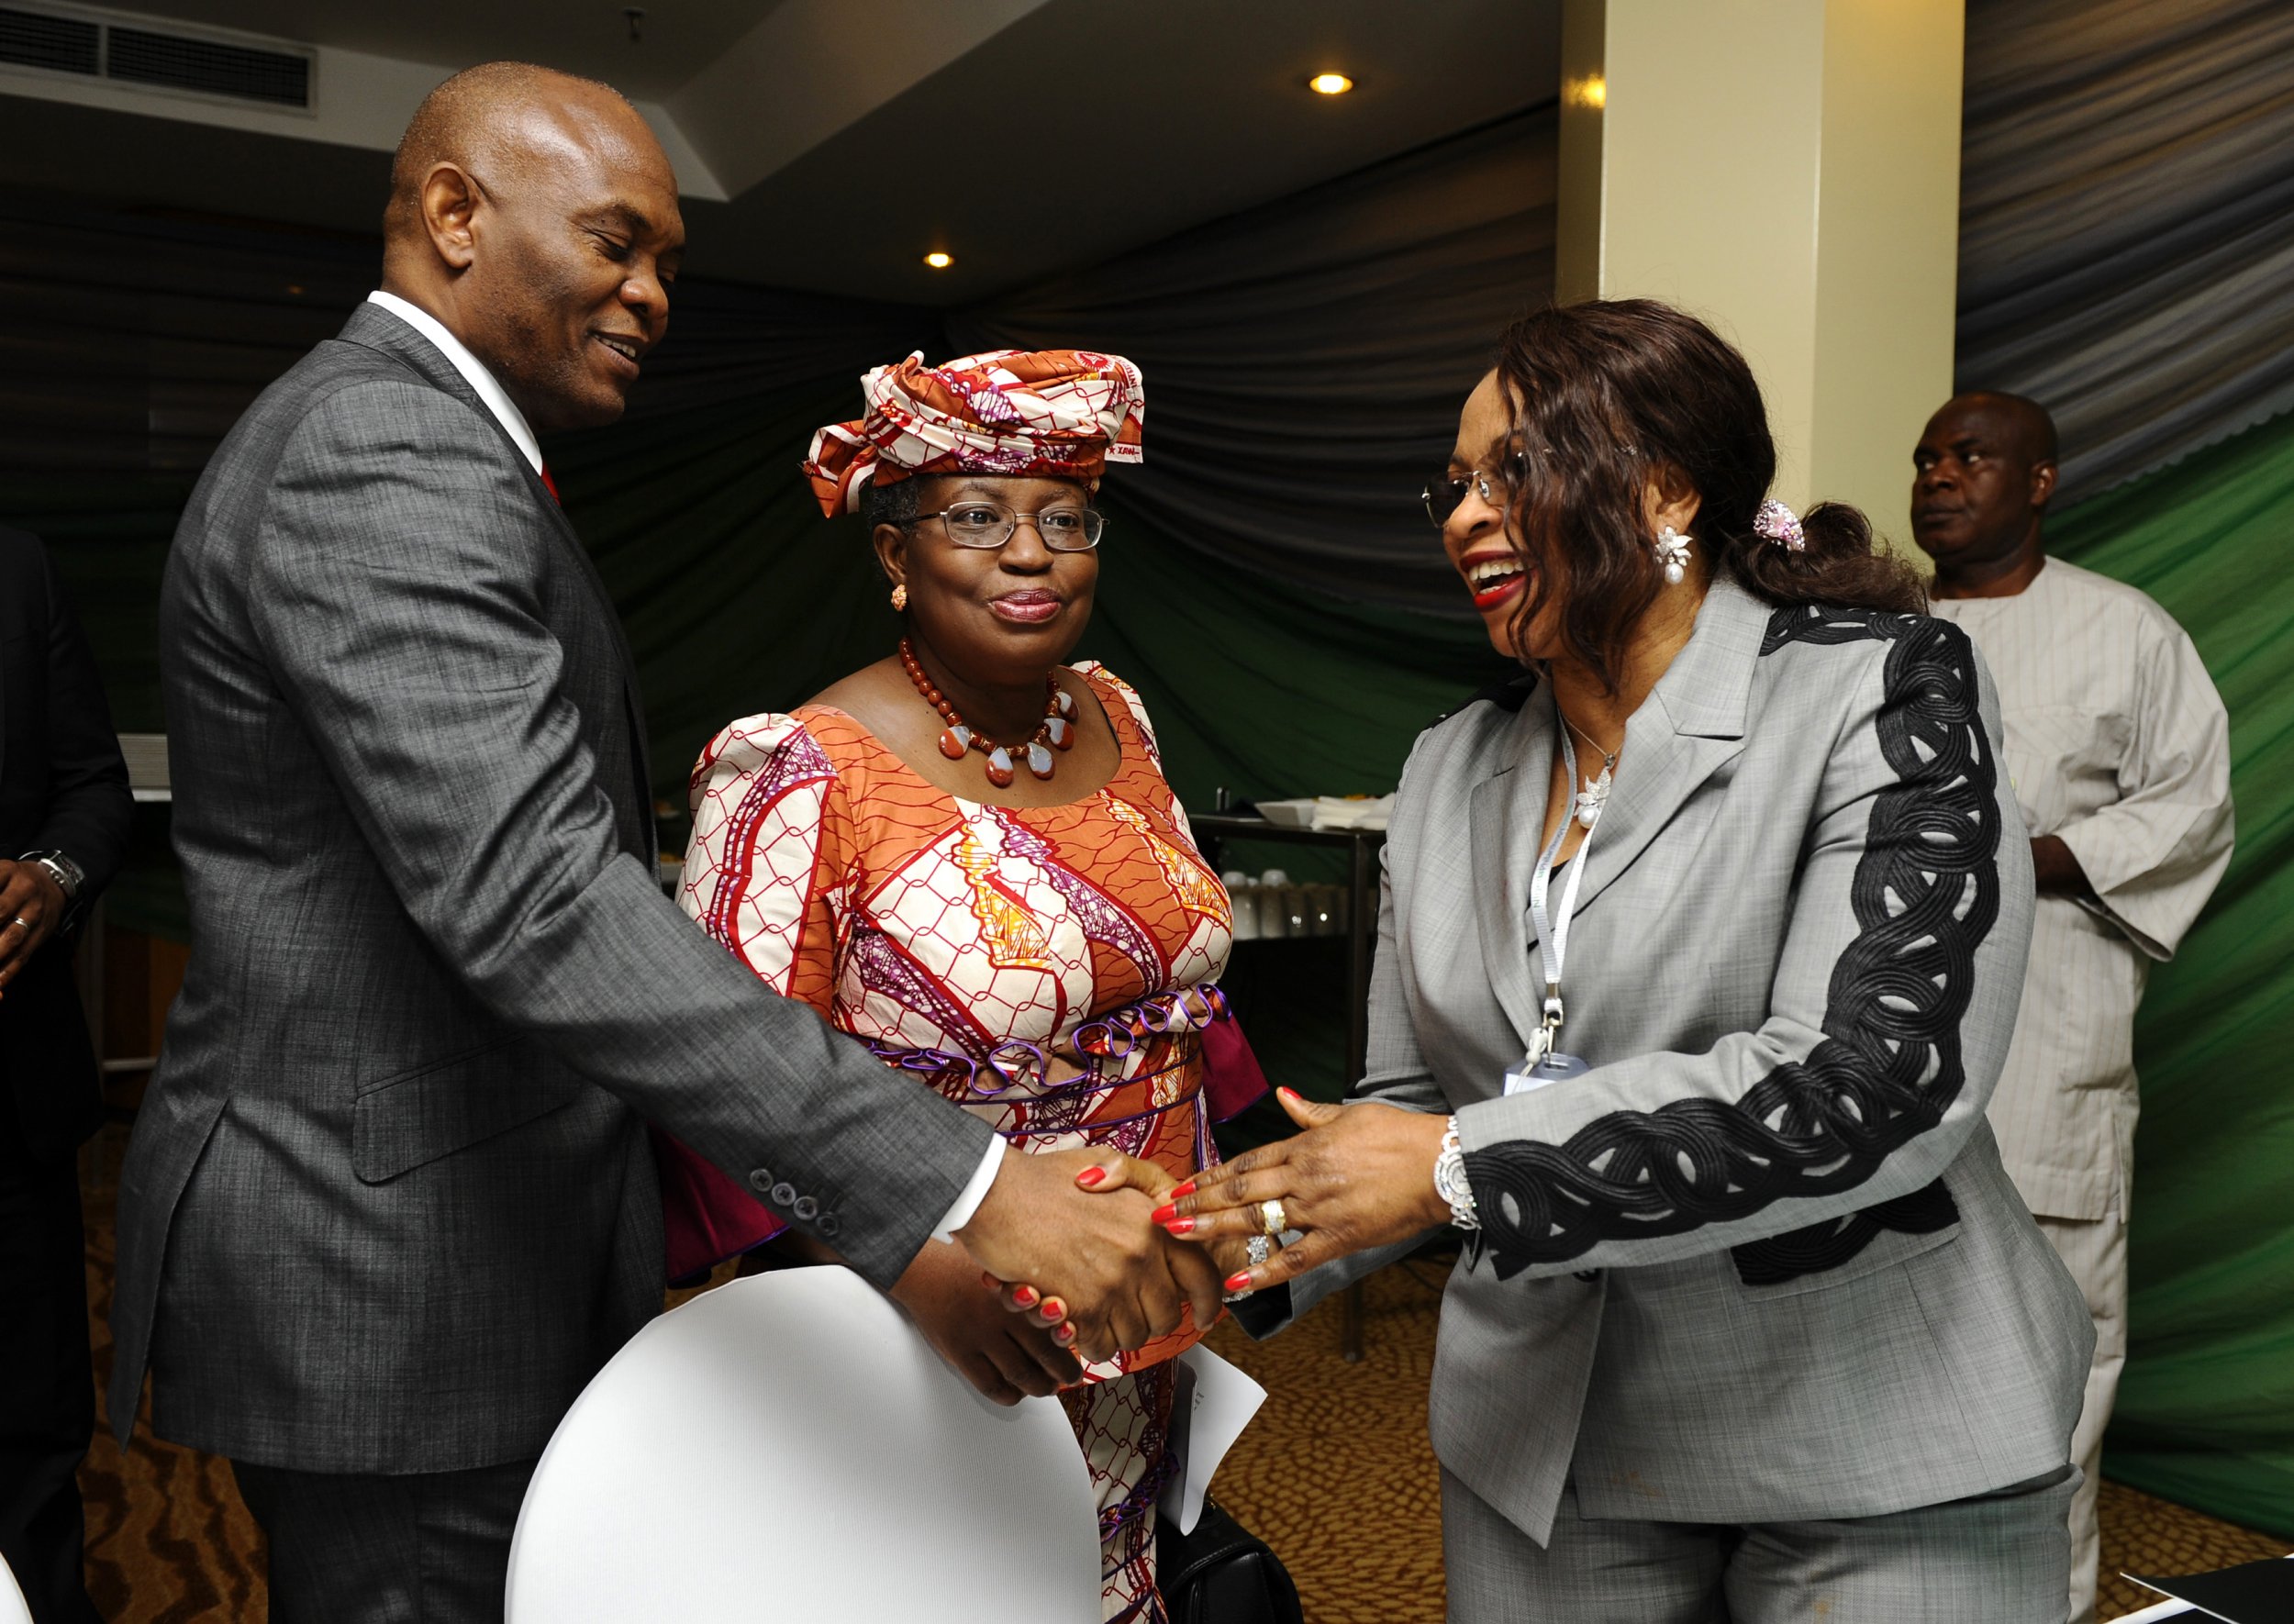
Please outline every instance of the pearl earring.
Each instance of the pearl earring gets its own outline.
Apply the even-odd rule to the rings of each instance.
[[[1663,527],[1653,550],[1667,584],[1677,585],[1683,582],[1690,554],[1691,537],[1682,534],[1668,524]]]
[[[908,589],[904,584],[895,584],[890,595],[891,607],[896,612],[904,612],[908,606]]]

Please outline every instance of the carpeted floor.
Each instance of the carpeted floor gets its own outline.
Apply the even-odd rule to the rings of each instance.
[[[1240,1521],[1269,1541],[1297,1579],[1308,1624],[1439,1624],[1442,1611],[1437,1473],[1423,1428],[1440,1272],[1419,1265],[1388,1271],[1368,1284],[1363,1363],[1340,1359],[1338,1304],[1325,1304],[1282,1338],[1260,1346],[1227,1326],[1213,1333],[1212,1345],[1269,1388],[1269,1402],[1221,1470],[1213,1492]],[[221,1462],[155,1441],[142,1429],[125,1455],[106,1435],[97,1439],[81,1479],[88,1500],[90,1584],[100,1611],[115,1624],[169,1624],[261,1618],[263,1611],[262,1543]],[[2105,1619],[2145,1605],[2119,1572],[2193,1573],[2288,1552],[2288,1545],[2107,1482],[2101,1500]],[[84,1154],[89,1274],[100,1389],[109,1367],[108,1308],[113,1259],[112,1207],[124,1129],[108,1128]]]

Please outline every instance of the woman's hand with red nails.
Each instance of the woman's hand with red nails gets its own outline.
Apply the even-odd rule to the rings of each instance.
[[[1445,1118],[1370,1103],[1345,1107],[1315,1104],[1285,1088],[1277,1096],[1302,1133],[1261,1147],[1198,1175],[1195,1192],[1173,1199],[1166,1231],[1194,1244],[1215,1245],[1221,1267],[1262,1230],[1261,1204],[1279,1199],[1289,1228],[1303,1232],[1300,1240],[1276,1251],[1268,1262],[1229,1276],[1230,1289],[1261,1289],[1286,1282],[1323,1262],[1371,1247],[1406,1240],[1450,1221],[1449,1207],[1434,1190],[1431,1175],[1446,1129]]]
[[[1195,1186],[1192,1180],[1180,1185],[1170,1173],[1159,1165],[1135,1159],[1113,1150],[1105,1150],[1098,1160],[1082,1169],[1075,1177],[1077,1186],[1093,1194],[1105,1195],[1126,1189],[1140,1191],[1163,1202]],[[980,1281],[986,1290],[1001,1292],[1006,1308],[1014,1313],[1030,1313],[1036,1307],[1039,1295],[1031,1285],[1002,1282],[984,1273]],[[1026,1301],[1019,1300],[1021,1292],[1028,1293]],[[1151,1221],[1161,1221],[1151,1214]]]
[[[1045,1396],[1081,1378],[1077,1358],[1050,1334],[1057,1322],[1036,1313],[1019,1318],[981,1289],[982,1275],[961,1247],[941,1242],[929,1242],[890,1293],[943,1359],[996,1404],[1009,1406],[1026,1396]],[[1031,1308],[1051,1306],[1030,1288]]]

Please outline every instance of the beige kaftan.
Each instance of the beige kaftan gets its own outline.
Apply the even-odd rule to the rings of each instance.
[[[2124,1209],[2137,1102],[2131,1026],[2151,961],[2169,958],[2224,872],[2233,844],[2226,712],[2189,638],[2158,605],[2138,590],[2060,561],[2050,561],[2021,595],[1937,600],[1932,612],[1963,626],[1988,662],[2000,695],[2009,769],[2032,836],[2056,835],[2072,850],[2096,892],[2093,901],[2040,897],[2018,1028],[1989,1111],[2008,1170],[2035,1214],[2090,1221]]]

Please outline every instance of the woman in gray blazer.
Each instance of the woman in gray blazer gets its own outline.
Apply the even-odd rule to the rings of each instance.
[[[1825,504],[1801,518],[1766,499],[1776,459],[1758,388],[1742,358],[1701,323],[1659,304],[1623,301],[1542,311],[1517,324],[1464,410],[1456,449],[1428,505],[1496,645],[1527,668],[1427,730],[1404,770],[1389,839],[1366,1074],[1350,1108],[1286,1102],[1307,1132],[1232,1161],[1158,1214],[1177,1235],[1293,1237],[1230,1285],[1261,1334],[1446,1224],[1465,1233],[1442,1307],[1430,1423],[1442,1466],[1452,1620],[2061,1620],[2067,1567],[2068,1445],[2092,1335],[2081,1300],[2007,1180],[1983,1113],[2012,1030],[2034,902],[2027,842],[2003,769],[1996,695],[1977,655],[1850,508]]]

